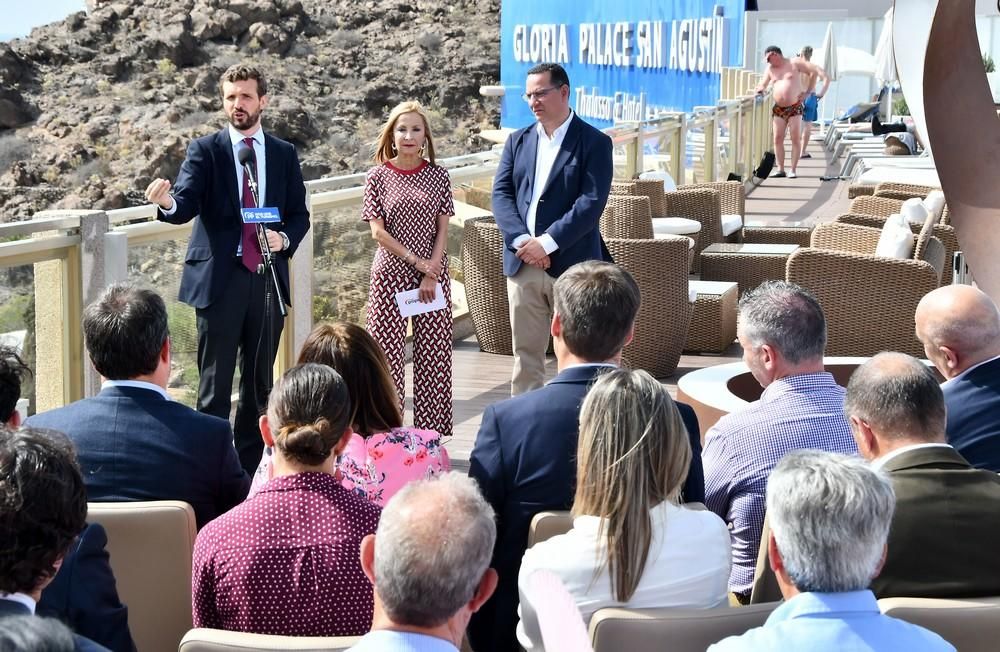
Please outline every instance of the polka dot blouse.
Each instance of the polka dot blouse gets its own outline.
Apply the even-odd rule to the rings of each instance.
[[[344,489],[330,474],[312,472],[274,478],[266,483],[257,494],[205,526],[197,536],[193,557],[192,596],[194,626],[258,633],[300,636],[362,635],[370,629],[373,609],[373,588],[360,567],[360,539],[376,530],[381,508]]]

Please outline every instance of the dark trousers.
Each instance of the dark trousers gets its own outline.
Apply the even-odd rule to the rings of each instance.
[[[239,268],[231,275],[230,284],[217,300],[207,307],[196,310],[198,338],[199,391],[197,407],[199,411],[228,419],[230,414],[233,378],[238,359],[240,373],[239,396],[233,428],[236,448],[243,468],[252,476],[259,463],[264,448],[258,425],[259,416],[265,412],[271,384],[271,374],[283,323],[273,291],[269,312],[273,330],[270,344],[265,326],[265,284],[272,285],[270,277],[246,271],[239,258],[233,257],[233,265]]]

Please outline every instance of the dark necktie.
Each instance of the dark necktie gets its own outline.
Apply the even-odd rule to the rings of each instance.
[[[256,230],[256,225],[244,223],[242,234],[242,263],[250,272],[256,272],[263,259],[259,245]],[[257,208],[251,189],[248,176],[244,169],[242,189],[242,208]],[[246,138],[242,140],[253,152],[253,138]],[[247,164],[252,166],[256,177],[256,155]]]

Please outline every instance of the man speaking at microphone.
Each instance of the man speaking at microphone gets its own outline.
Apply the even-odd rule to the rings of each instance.
[[[268,382],[283,324],[276,298],[265,311],[265,288],[273,276],[259,272],[263,259],[254,224],[243,224],[241,209],[259,207],[276,208],[281,221],[266,224],[266,239],[272,253],[281,297],[288,302],[288,261],[310,227],[300,163],[293,145],[263,132],[260,117],[268,103],[267,84],[261,72],[250,65],[236,64],[225,71],[220,80],[223,108],[230,125],[218,132],[191,142],[174,186],[166,179],[154,179],[146,190],[146,199],[159,206],[158,219],[179,225],[194,218],[178,298],[196,309],[199,376],[198,411],[229,419],[233,377],[239,355],[240,371],[239,399],[234,424],[235,444],[243,467],[252,475],[260,460],[263,446],[258,427],[258,417],[266,409]],[[273,326],[269,345],[266,325],[268,318]],[[239,155],[242,149],[251,149],[253,156]],[[254,181],[245,171],[255,175],[257,193],[253,192]]]

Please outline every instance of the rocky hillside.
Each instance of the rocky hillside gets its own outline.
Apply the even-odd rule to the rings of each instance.
[[[306,179],[366,169],[372,142],[389,107],[405,99],[417,99],[429,107],[439,155],[446,156],[486,147],[473,134],[497,121],[497,101],[480,98],[477,87],[499,79],[499,0],[88,0],[90,10],[33,31],[29,37],[0,45],[0,220],[24,218],[43,208],[114,208],[143,203],[141,192],[153,176],[175,177],[189,139],[218,130],[223,124],[217,78],[229,65],[248,59],[264,69],[269,78],[271,102],[265,112],[265,129],[298,145]]]

